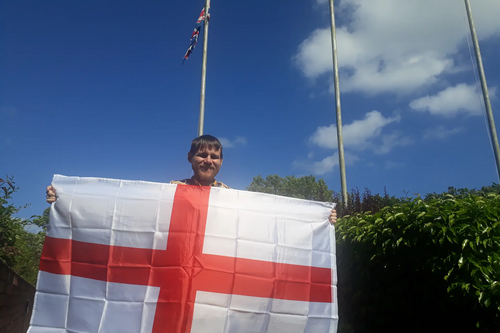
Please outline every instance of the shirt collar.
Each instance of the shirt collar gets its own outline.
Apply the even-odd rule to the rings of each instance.
[[[194,176],[193,177],[192,175],[191,180],[192,185],[202,186],[204,185],[202,185],[196,180]],[[216,186],[217,184],[217,182],[214,178],[214,182],[213,182],[208,186]]]

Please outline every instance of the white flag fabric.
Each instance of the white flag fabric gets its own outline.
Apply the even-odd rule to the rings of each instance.
[[[59,195],[50,212],[50,225],[44,245],[32,318],[29,333],[87,332],[116,333],[240,333],[244,332],[273,333],[332,333],[337,331],[338,315],[336,289],[336,264],[334,227],[327,221],[334,204],[229,189],[96,178],[70,177],[55,175],[52,184]]]

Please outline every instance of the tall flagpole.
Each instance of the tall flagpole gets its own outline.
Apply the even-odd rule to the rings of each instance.
[[[471,8],[469,0],[465,0],[465,4],[472,38],[475,51],[476,60],[479,73],[482,91],[486,110],[489,129],[491,139],[496,163],[497,171],[497,175],[500,181],[500,149],[495,125],[493,115],[492,109],[489,97],[488,88],[484,71],[478,40],[475,27],[473,20]]]
[[[210,0],[206,0],[205,5],[204,33],[203,44],[202,70],[201,81],[200,105],[199,112],[199,117],[198,136],[203,135],[204,123],[205,100],[206,82],[207,53],[208,41],[209,16]]]
[[[342,201],[344,206],[348,205],[347,204],[347,187],[346,182],[345,161],[343,145],[342,124],[340,99],[339,76],[337,55],[336,32],[335,24],[334,7],[334,0],[329,0],[330,7],[331,27],[332,51],[333,58],[334,76],[334,83],[336,103],[336,120],[338,148],[339,162],[341,181]]]

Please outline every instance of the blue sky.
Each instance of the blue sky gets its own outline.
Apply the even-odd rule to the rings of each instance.
[[[12,175],[21,189],[15,196],[15,204],[32,204],[19,215],[26,217],[43,212],[45,189],[55,174],[131,179],[165,182],[192,176],[186,157],[190,142],[197,134],[202,46],[201,42],[188,61],[181,65],[194,24],[203,5],[204,0],[134,1],[19,1],[2,1],[0,5],[0,113],[3,125],[0,135],[1,173]],[[471,188],[489,185],[498,180],[468,47],[464,4],[460,1],[341,0],[336,2],[342,111],[347,162],[347,185],[379,192],[386,186],[390,194],[443,192],[450,186]],[[326,0],[285,1],[256,0],[251,2],[213,0],[210,23],[205,132],[221,138],[225,144],[224,163],[218,179],[237,189],[244,189],[256,175],[314,175],[325,180],[331,189],[340,191],[340,185],[336,144],[328,6]],[[500,3],[496,0],[471,0],[495,116],[499,123],[500,49]]]

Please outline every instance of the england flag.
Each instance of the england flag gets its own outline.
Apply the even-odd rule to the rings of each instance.
[[[59,197],[51,207],[50,224],[42,254],[33,314],[28,333],[88,332],[111,333],[189,333],[240,333],[244,332],[291,333],[332,333],[337,331],[336,265],[334,227],[327,221],[333,204],[316,202],[253,192],[207,187],[95,178],[69,177],[55,175],[52,183]]]

